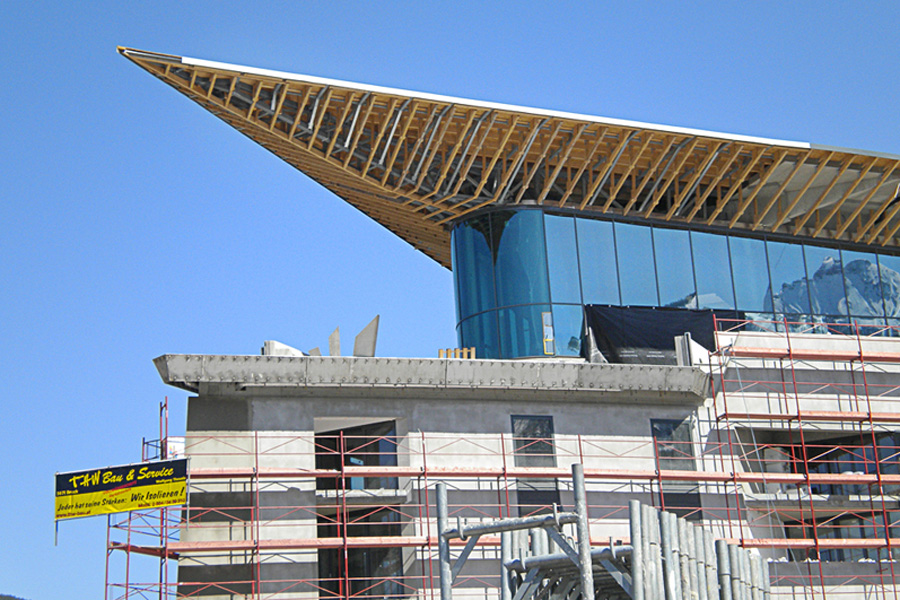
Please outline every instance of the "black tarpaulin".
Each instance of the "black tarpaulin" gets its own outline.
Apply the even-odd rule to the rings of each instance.
[[[713,314],[734,319],[735,311],[727,311],[727,315],[720,311],[670,308],[626,307],[603,305],[586,305],[585,310],[587,324],[594,336],[597,348],[609,362],[645,364],[677,364],[674,338],[689,332],[693,340],[708,350],[713,352],[715,345]]]

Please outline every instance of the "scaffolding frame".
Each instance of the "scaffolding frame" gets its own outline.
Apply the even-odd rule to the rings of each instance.
[[[879,591],[874,597],[898,600],[893,556],[900,543],[893,530],[900,522],[895,490],[900,488],[900,446],[879,444],[878,435],[900,420],[898,413],[883,408],[900,399],[900,384],[871,382],[870,374],[900,362],[900,352],[871,351],[869,341],[893,329],[866,330],[860,325],[716,319],[716,347],[709,360],[712,382],[705,439],[687,442],[661,441],[648,437],[616,438],[615,443],[589,436],[556,435],[551,439],[521,440],[518,448],[509,434],[468,436],[416,433],[371,438],[361,445],[341,433],[333,450],[314,435],[267,435],[257,431],[232,435],[188,435],[184,452],[193,457],[240,458],[245,466],[232,468],[191,467],[190,476],[194,492],[225,482],[244,493],[249,502],[235,506],[195,506],[136,512],[108,519],[106,599],[195,597],[214,591],[257,600],[300,591],[328,598],[367,598],[378,584],[389,582],[405,596],[436,600],[439,564],[436,491],[439,482],[457,490],[479,490],[495,500],[449,505],[449,518],[496,520],[510,517],[521,508],[512,497],[519,479],[552,479],[568,494],[569,467],[515,467],[520,448],[539,443],[549,446],[557,465],[582,464],[589,491],[617,491],[649,498],[659,509],[680,511],[708,523],[718,538],[754,551],[806,552],[805,573],[772,575],[772,587],[790,589],[788,597],[821,598],[857,595],[859,584]],[[344,561],[338,582],[317,579],[265,580],[260,567],[268,560],[294,551],[338,550]],[[418,571],[371,581],[361,591],[346,558],[356,548],[409,548]],[[254,570],[248,578],[211,582],[169,580],[170,562],[213,555],[239,556]],[[878,551],[877,573],[855,575],[852,586],[843,578],[830,575],[817,557],[828,551]],[[308,506],[260,504],[261,494],[298,482],[330,482]],[[596,533],[607,524],[621,524],[628,515],[627,501],[620,504],[588,503],[594,544],[609,544],[609,539]],[[398,495],[362,504],[351,487],[362,478],[396,478]],[[366,530],[366,518],[380,511],[390,511],[405,528],[402,536],[352,535],[348,529]],[[864,491],[854,506],[824,508],[821,495],[809,492],[819,486],[855,486]],[[266,459],[294,454],[334,457],[340,469],[269,467]],[[301,518],[336,527],[336,537],[279,537],[278,528]],[[830,353],[801,347],[796,339],[825,330],[857,345],[854,352],[841,347]],[[693,484],[701,495],[722,498],[722,506],[679,506],[670,484]],[[815,472],[810,465],[828,463],[839,450],[867,466],[850,473]],[[158,581],[133,582],[132,555],[148,556],[159,560]],[[166,455],[169,444],[166,403],[160,405],[160,439],[144,443],[145,459]],[[407,459],[402,465],[349,465],[349,457],[377,458],[379,441]],[[242,539],[183,541],[180,533],[213,531],[223,523],[244,533]],[[817,441],[814,435],[836,425],[841,432],[858,435],[864,443],[831,445]],[[740,438],[740,431],[758,432],[762,426],[788,437],[787,443],[750,443]],[[459,576],[456,586],[482,585],[499,598],[500,574],[496,578]],[[668,469],[662,446],[695,461],[696,469]],[[845,538],[841,518],[859,519],[871,536]],[[839,395],[848,410],[820,410],[814,400],[827,395]],[[753,501],[754,490],[774,484],[787,491],[781,498]],[[741,400],[765,396],[777,410],[741,410]],[[124,583],[114,583],[109,558],[124,552]],[[500,550],[501,536],[483,535],[477,547],[491,556]],[[761,347],[734,344],[747,339],[747,332],[784,345]],[[475,466],[458,466],[462,458],[492,457]],[[457,556],[466,546],[462,540],[449,542]],[[782,472],[769,470],[774,462],[790,465]],[[791,523],[813,523],[809,533]],[[524,510],[535,514],[548,507],[535,505]],[[758,535],[781,527],[782,535]],[[627,543],[627,532],[616,540]],[[326,586],[337,583],[337,593]]]

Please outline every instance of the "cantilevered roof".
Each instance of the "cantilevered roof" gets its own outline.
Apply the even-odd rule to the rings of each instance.
[[[444,266],[451,266],[449,232],[454,220],[488,206],[539,205],[647,219],[651,221],[685,223],[896,247],[900,216],[900,156],[822,146],[801,142],[737,135],[559,112],[414,92],[131,49],[119,47],[119,52],[335,193]]]

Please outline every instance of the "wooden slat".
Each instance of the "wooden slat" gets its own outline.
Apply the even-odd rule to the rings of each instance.
[[[719,150],[726,142],[716,142],[708,151],[708,156],[701,164],[697,166],[695,173],[677,196],[666,215],[664,220],[669,221],[685,200],[687,195],[693,191],[701,178],[705,175],[707,169],[712,162],[717,159]]]
[[[799,216],[797,221],[794,226],[794,232],[797,233],[818,208],[841,178],[849,168],[853,158],[847,158],[839,170],[837,174],[832,180],[810,208],[803,214]]]
[[[602,144],[609,127],[605,126],[601,126],[598,131],[597,138],[584,158],[575,175],[569,179],[566,189],[558,204],[560,207],[564,206],[577,184],[581,179],[586,169],[594,162],[597,151]]]
[[[858,177],[846,191],[842,197],[835,203],[825,217],[812,233],[813,237],[817,237],[856,189],[859,184],[874,166],[878,159],[872,159],[864,168],[860,173]]]
[[[725,196],[719,199],[715,208],[706,221],[707,225],[712,225],[718,216],[728,203],[731,198],[741,187],[747,176],[768,149],[766,146],[758,149],[749,162],[746,164]]]
[[[769,230],[776,231],[787,218],[793,210],[799,203],[805,194],[825,169],[828,163],[834,156],[836,152],[829,152],[821,161],[817,168],[804,185],[798,192],[793,201],[790,202],[783,212],[779,212],[775,222]]]
[[[645,132],[643,136],[644,140],[636,151],[630,165],[622,174],[618,182],[611,188],[609,197],[602,208],[602,212],[607,212],[611,207],[617,195],[628,178],[638,165],[641,158],[646,150],[654,139],[654,134],[650,132]]]
[[[835,233],[835,238],[840,238],[853,222],[858,217],[881,187],[884,185],[887,180],[900,165],[898,162],[894,162],[885,169],[881,177],[866,196],[860,202],[854,211],[850,214],[845,222],[839,227]]]
[[[537,199],[537,204],[542,204],[544,199],[555,182],[562,169],[567,162],[573,150],[576,146],[582,134],[587,127],[587,124],[581,124],[576,126],[573,136],[561,157],[559,158],[556,166],[550,177],[546,182]]]
[[[769,212],[775,205],[786,188],[795,176],[805,164],[807,160],[810,156],[812,152],[807,152],[798,160],[796,160],[794,167],[770,199],[757,216],[750,228],[755,231]]]
[[[645,210],[643,216],[649,217],[668,189],[677,178],[677,176],[683,166],[694,151],[700,141],[700,138],[694,137],[688,145],[681,157],[677,160],[676,165],[672,172],[672,174],[664,179],[664,184],[659,186],[654,194],[650,204]],[[664,172],[663,176],[667,175]]]
[[[609,170],[613,167],[612,160],[607,160],[596,175],[594,180],[578,208],[583,211],[586,206],[604,180]],[[620,153],[632,139],[632,135],[627,135],[624,129],[620,134],[621,138],[620,142],[610,156],[614,156]]]
[[[537,158],[533,163],[533,167],[528,173],[523,181],[514,201],[518,205],[529,187],[534,176],[537,172],[540,166],[544,161],[559,133],[563,125],[563,121],[559,120],[556,124]],[[498,200],[503,199],[498,197]]]
[[[780,166],[787,154],[786,150],[777,151],[775,158],[772,163],[766,171],[761,177],[754,191],[745,199],[739,203],[735,213],[729,223],[729,227],[734,227],[748,207],[760,192],[774,173],[776,169]]]
[[[744,151],[744,145],[737,145],[733,152],[714,178],[707,186],[703,193],[698,196],[694,203],[694,207],[685,219],[689,224],[700,210],[711,193],[718,188],[719,183],[728,175],[730,167]]]

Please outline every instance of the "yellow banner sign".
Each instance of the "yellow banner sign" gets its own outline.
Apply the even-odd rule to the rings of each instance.
[[[173,460],[111,467],[77,472],[56,474],[55,520],[57,520],[184,504],[187,502],[187,459]]]

